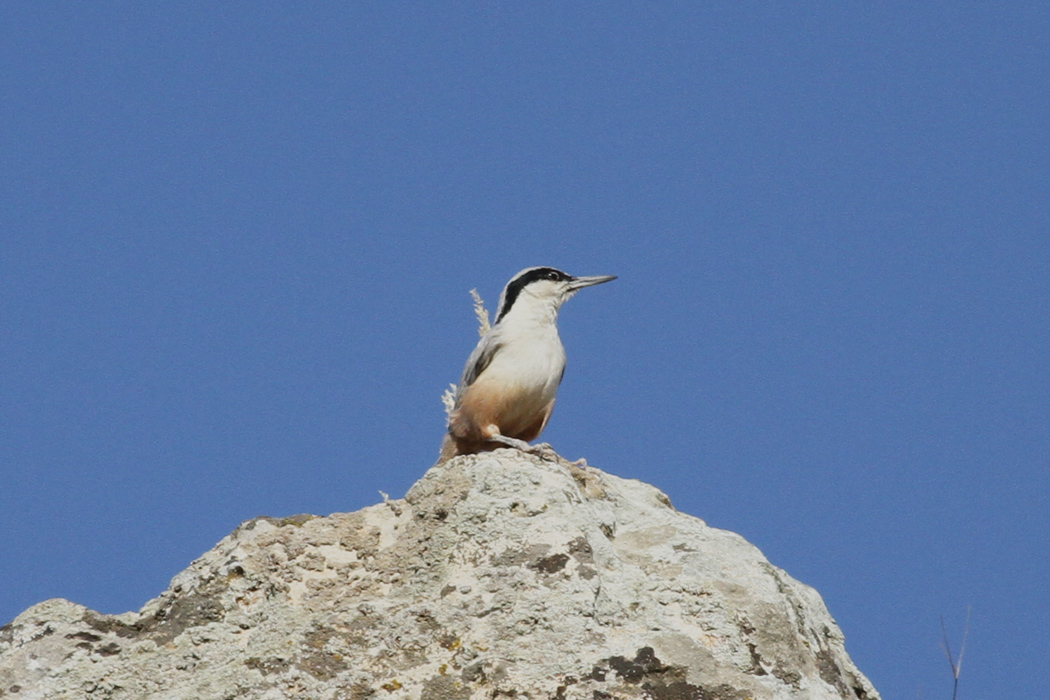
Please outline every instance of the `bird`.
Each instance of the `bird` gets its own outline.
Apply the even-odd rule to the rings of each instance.
[[[613,275],[574,277],[553,267],[529,267],[515,274],[502,291],[494,324],[483,336],[467,360],[460,383],[456,387],[448,418],[447,433],[443,439],[440,462],[455,456],[511,447],[541,455],[550,446],[528,444],[541,434],[549,421],[566,365],[566,355],[558,331],[557,323],[560,307],[581,289],[615,280]]]

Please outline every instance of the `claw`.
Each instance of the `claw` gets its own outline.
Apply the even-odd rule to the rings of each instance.
[[[560,460],[560,456],[556,452],[549,443],[541,443],[531,447],[528,451],[546,461],[552,461],[556,462]]]

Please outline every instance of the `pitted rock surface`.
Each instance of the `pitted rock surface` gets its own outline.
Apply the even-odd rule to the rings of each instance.
[[[6,700],[155,699],[488,700],[502,696],[562,700],[652,698],[656,700],[879,699],[877,692],[845,653],[843,636],[815,590],[792,579],[739,536],[674,510],[666,496],[651,486],[569,463],[546,461],[511,449],[456,458],[431,468],[404,497],[348,514],[260,518],[245,523],[173,580],[169,589],[136,612],[109,617],[59,598],[33,606],[0,631],[0,696]]]

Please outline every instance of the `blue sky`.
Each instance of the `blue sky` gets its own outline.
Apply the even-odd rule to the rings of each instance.
[[[554,265],[574,274],[617,274],[617,282],[583,292],[563,309],[561,327],[570,362],[546,438],[565,456],[660,486],[681,510],[746,536],[776,564],[819,590],[847,635],[847,648],[886,698],[950,698],[950,670],[939,646],[941,614],[958,643],[969,605],[974,610],[959,697],[1025,697],[1050,684],[1050,370],[1050,9],[1035,3],[480,3],[142,4],[96,2],[6,4],[0,11],[0,539],[0,625],[33,603],[59,595],[110,614],[138,608],[241,521],[257,516],[351,511],[404,492],[435,460],[443,429],[442,390],[458,376],[477,337],[468,290],[476,287],[493,308],[504,283],[523,266]]]

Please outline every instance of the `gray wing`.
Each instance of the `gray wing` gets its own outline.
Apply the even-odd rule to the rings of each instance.
[[[473,384],[480,374],[487,368],[502,345],[496,331],[492,330],[485,335],[479,342],[469,357],[465,366],[461,381],[456,392],[457,404],[459,398],[468,387]]]

